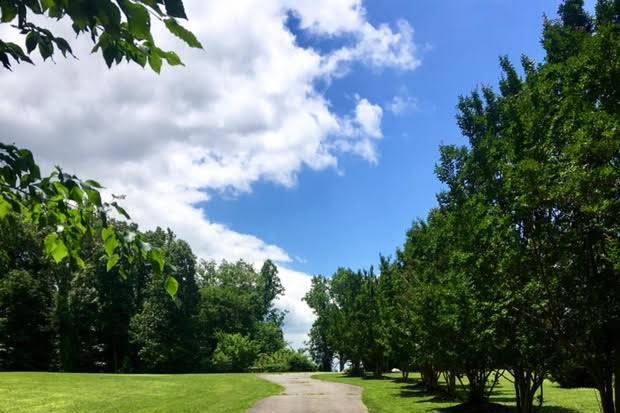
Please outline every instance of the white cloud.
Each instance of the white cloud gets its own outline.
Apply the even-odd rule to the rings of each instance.
[[[366,99],[361,99],[358,103],[355,109],[355,119],[360,126],[363,133],[373,138],[382,138],[381,124],[381,120],[383,112],[380,106],[372,104]]]
[[[395,115],[401,115],[418,109],[418,101],[415,97],[411,96],[404,90],[401,94],[395,95],[392,99],[386,106],[387,110]]]
[[[74,173],[104,182],[110,193],[127,194],[125,206],[143,227],[168,226],[189,242],[198,256],[209,258],[245,259],[254,263],[270,257],[279,262],[287,292],[279,303],[291,312],[287,321],[287,337],[299,345],[312,319],[310,309],[299,300],[309,285],[309,277],[281,266],[292,260],[285,250],[249,234],[241,234],[208,218],[208,203],[211,192],[226,190],[246,192],[259,180],[268,180],[287,186],[295,185],[297,173],[305,167],[318,170],[337,166],[339,154],[350,151],[376,163],[376,140],[381,137],[381,108],[362,98],[348,114],[337,114],[314,84],[319,80],[329,81],[343,75],[355,60],[376,69],[389,68],[409,71],[420,65],[410,24],[399,20],[394,29],[387,25],[374,26],[367,21],[365,10],[359,0],[334,0],[210,1],[186,0],[190,27],[205,46],[205,51],[189,49],[154,23],[162,47],[177,50],[187,66],[163,69],[161,76],[129,64],[107,70],[100,55],[88,55],[92,45],[86,37],[72,42],[79,61],[57,57],[56,63],[38,62],[36,66],[22,65],[0,74],[0,87],[5,97],[0,103],[0,138],[32,149],[39,160],[48,167],[57,164]],[[285,24],[290,11],[299,17],[303,29],[319,37],[347,37],[351,44],[329,52],[300,47]],[[14,30],[0,24],[0,39],[16,38]],[[60,21],[59,28],[70,40],[74,36],[66,21]]]

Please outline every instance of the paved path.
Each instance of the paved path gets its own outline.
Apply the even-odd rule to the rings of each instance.
[[[361,399],[362,389],[356,386],[310,379],[311,373],[286,373],[282,374],[263,374],[259,377],[285,387],[284,394],[270,397],[260,401],[247,412],[249,413],[364,413],[368,412]]]

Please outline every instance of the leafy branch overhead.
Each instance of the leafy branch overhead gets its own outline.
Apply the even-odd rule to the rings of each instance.
[[[181,25],[177,19],[187,19],[182,0],[100,0],[94,1],[70,0],[0,0],[0,23],[6,23],[17,29],[25,39],[25,50],[18,44],[0,39],[0,61],[5,68],[11,70],[13,64],[22,62],[33,63],[29,55],[36,49],[44,60],[52,58],[55,51],[59,51],[65,58],[68,54],[75,57],[69,43],[64,38],[56,36],[47,28],[39,26],[29,20],[34,15],[44,16],[57,20],[67,17],[71,20],[73,29],[77,35],[88,34],[95,44],[91,52],[101,52],[108,68],[124,60],[134,62],[145,68],[147,63],[155,72],[160,73],[163,60],[172,66],[184,64],[174,51],[161,50],[156,44],[151,33],[152,19],[160,20],[170,33],[182,40],[189,46],[195,48],[202,48],[201,44],[193,33]]]
[[[138,259],[150,264],[152,271],[156,274],[162,275],[166,269],[164,253],[160,248],[153,247],[145,241],[140,233],[130,227],[120,227],[113,225],[109,217],[111,211],[130,220],[128,213],[115,201],[108,203],[102,201],[100,190],[102,186],[94,180],[82,180],[74,175],[67,174],[58,167],[48,177],[43,177],[30,151],[13,146],[0,143],[0,220],[10,218],[12,213],[22,217],[45,235],[44,244],[44,252],[58,264],[68,262],[83,269],[86,265],[82,256],[84,241],[88,239],[100,238],[104,247],[107,272],[116,267],[122,279],[127,277],[127,268]],[[168,276],[165,280],[165,288],[171,296],[175,297],[178,287],[177,281]]]

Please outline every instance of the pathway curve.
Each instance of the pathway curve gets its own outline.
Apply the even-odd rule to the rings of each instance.
[[[259,377],[280,385],[285,389],[283,394],[272,396],[260,401],[247,412],[249,413],[364,413],[368,412],[361,399],[362,391],[360,387],[344,384],[317,380],[311,378],[312,373],[284,373],[282,374],[261,374]]]

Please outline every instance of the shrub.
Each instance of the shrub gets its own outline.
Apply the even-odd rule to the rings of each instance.
[[[315,371],[317,367],[303,351],[295,351],[291,349],[282,349],[270,354],[262,354],[252,367],[251,371],[264,372],[298,372]]]
[[[240,372],[247,371],[256,360],[258,352],[258,345],[253,341],[247,337],[240,334],[217,334],[218,343],[216,349],[213,355],[213,365],[216,370],[222,372]]]

